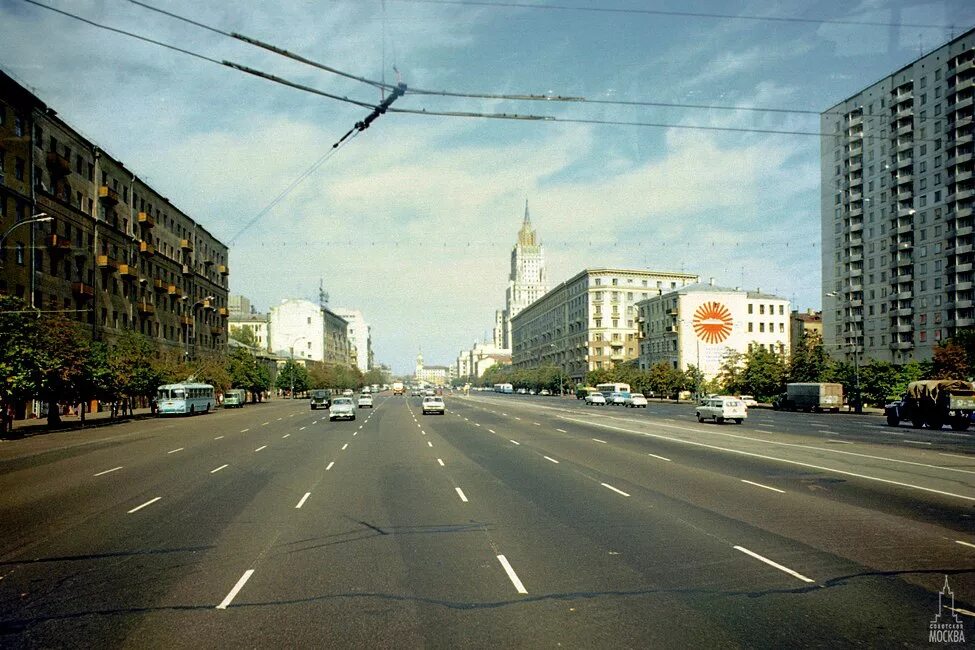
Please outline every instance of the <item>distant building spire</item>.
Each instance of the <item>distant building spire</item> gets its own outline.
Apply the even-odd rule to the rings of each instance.
[[[531,225],[527,199],[526,197],[523,224],[519,231],[518,240],[520,245],[525,246],[536,246],[538,242],[536,234]]]
[[[525,204],[524,219],[523,223],[526,225],[530,225],[530,218],[528,204],[528,200],[526,197]]]

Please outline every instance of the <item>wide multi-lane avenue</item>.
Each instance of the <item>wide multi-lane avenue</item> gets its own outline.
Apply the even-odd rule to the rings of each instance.
[[[742,426],[697,423],[691,406],[653,403],[645,410],[585,406],[576,400],[477,393],[447,397],[447,415],[423,416],[417,398],[381,396],[353,422],[333,422],[301,400],[283,400],[190,418],[150,420],[2,443],[0,456],[0,643],[5,647],[91,646],[184,647],[458,646],[573,647],[868,645],[927,645],[931,621],[961,620],[968,640],[975,634],[975,436],[886,426],[880,417],[753,412]],[[940,595],[947,580],[955,598]]]

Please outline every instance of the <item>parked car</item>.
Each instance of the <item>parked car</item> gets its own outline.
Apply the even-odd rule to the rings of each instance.
[[[716,423],[723,423],[727,420],[731,420],[740,425],[747,416],[747,408],[741,400],[734,397],[720,396],[706,399],[696,407],[696,415],[699,422],[703,423],[706,419],[713,418]]]
[[[616,406],[625,406],[627,400],[632,394],[628,392],[612,392],[607,399],[607,403]]]
[[[425,396],[422,401],[422,413],[425,415],[432,413],[438,413],[442,415],[445,413],[445,404],[443,398],[439,396]]]
[[[329,418],[331,422],[337,419],[347,419],[356,420],[356,408],[351,398],[342,396],[333,399],[329,409]]]
[[[593,392],[586,396],[585,401],[586,405],[596,405],[605,406],[607,402],[605,397],[601,393],[597,392]]]
[[[625,407],[636,408],[647,408],[648,403],[646,398],[642,394],[636,393],[632,393],[625,403]]]
[[[758,403],[753,396],[749,395],[741,395],[740,397],[741,401],[745,404],[745,406],[750,408],[758,405]]]
[[[331,398],[330,391],[321,389],[311,391],[310,404],[311,411],[320,408],[328,409],[331,405]]]
[[[518,394],[524,395],[527,394],[527,390],[523,388],[519,388],[517,391],[517,395]]]
[[[357,404],[358,408],[363,408],[367,407],[371,409],[373,406],[373,397],[369,394],[362,394],[358,399]]]
[[[544,396],[549,396],[553,393],[548,389],[542,389],[539,394],[539,395]]]

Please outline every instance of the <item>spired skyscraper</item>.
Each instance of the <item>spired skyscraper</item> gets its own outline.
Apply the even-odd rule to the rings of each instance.
[[[531,224],[527,201],[526,199],[523,223],[518,234],[518,240],[512,251],[508,286],[506,292],[505,308],[496,313],[493,341],[495,346],[507,350],[511,350],[511,319],[523,309],[543,296],[548,290],[544,258],[544,251]]]

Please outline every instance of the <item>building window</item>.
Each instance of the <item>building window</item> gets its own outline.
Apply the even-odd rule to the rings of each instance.
[[[17,243],[15,249],[15,259],[17,264],[21,266],[25,266],[25,247],[23,243]]]

